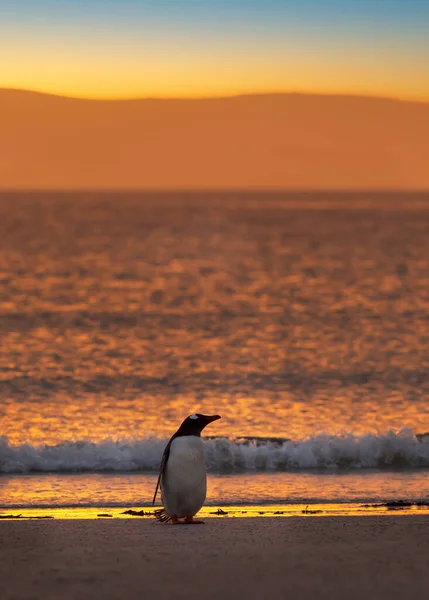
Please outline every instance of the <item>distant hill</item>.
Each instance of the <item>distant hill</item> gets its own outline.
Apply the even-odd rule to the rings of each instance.
[[[23,91],[0,89],[0,189],[41,189],[64,188],[73,189],[234,188],[376,189],[389,188],[413,190],[429,188],[429,104],[367,97],[291,94],[252,95],[218,99],[81,100]]]

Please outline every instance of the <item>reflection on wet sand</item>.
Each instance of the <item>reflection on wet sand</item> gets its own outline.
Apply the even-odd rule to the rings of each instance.
[[[292,517],[317,517],[348,516],[412,515],[429,515],[429,508],[425,506],[412,506],[394,510],[384,507],[368,507],[356,504],[317,504],[309,508],[309,505],[273,505],[268,507],[264,505],[258,506],[252,505],[234,506],[227,505],[214,510],[210,507],[204,507],[197,515],[203,519],[219,518]],[[86,519],[109,518],[120,519],[137,518],[154,519],[153,509],[136,509],[131,513],[115,507],[107,508],[101,513],[99,508],[72,508],[38,509],[24,509],[17,513],[0,513],[0,519],[8,520],[15,519]]]

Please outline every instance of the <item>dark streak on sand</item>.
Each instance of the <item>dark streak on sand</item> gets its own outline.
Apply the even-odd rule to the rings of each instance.
[[[314,510],[308,509],[308,505],[307,504],[306,508],[301,511],[303,515],[304,514],[318,514],[324,512],[321,510],[317,510],[319,509]]]
[[[129,509],[124,511],[120,514],[125,514],[135,516],[148,516],[153,514],[154,513],[149,511],[145,512],[143,509],[139,511],[136,511],[132,509]]]
[[[424,500],[412,502],[408,501],[400,500],[393,501],[377,504],[366,504],[362,505],[362,508],[381,508],[385,507],[391,510],[395,510],[409,508],[414,507],[412,506],[419,507],[429,507],[429,500]]]
[[[21,514],[17,515],[14,515],[11,514],[7,515],[0,515],[0,519],[49,519],[54,519],[54,517],[52,516],[30,516],[28,517],[24,516],[24,518]]]

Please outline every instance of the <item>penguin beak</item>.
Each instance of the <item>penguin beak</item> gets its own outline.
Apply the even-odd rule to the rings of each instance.
[[[221,418],[222,417],[218,415],[215,415],[211,416],[205,416],[205,419],[207,423],[208,424]]]

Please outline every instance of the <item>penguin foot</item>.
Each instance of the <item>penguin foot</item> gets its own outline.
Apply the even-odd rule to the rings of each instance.
[[[172,525],[189,524],[204,524],[204,521],[194,519],[193,516],[185,517],[184,520],[180,520],[176,515],[171,516],[167,515],[164,508],[158,509],[154,511],[155,518],[159,521],[165,523],[171,521]]]
[[[174,514],[171,518],[171,521],[173,525],[177,525],[184,524],[184,522],[179,520],[179,518],[175,515]]]
[[[198,520],[193,520],[195,519],[191,516],[192,517],[186,517],[185,520],[185,524],[204,524],[204,521]]]
[[[165,523],[163,522],[167,522],[172,519],[168,516],[164,508],[162,508],[154,511],[155,518],[159,521]]]
[[[183,525],[192,524],[204,524],[204,522],[200,520],[194,520],[193,516],[189,517],[185,517],[185,519],[184,520],[180,520],[176,515],[172,515],[174,516],[168,518],[169,521],[170,519],[173,525],[178,525],[185,524]]]

